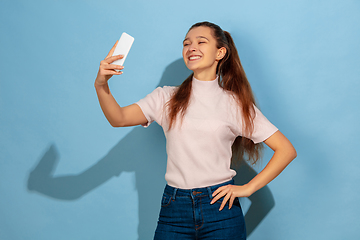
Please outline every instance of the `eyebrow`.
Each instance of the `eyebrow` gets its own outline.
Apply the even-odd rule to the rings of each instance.
[[[195,38],[200,39],[198,38],[203,38],[207,40],[208,42],[209,40],[209,39],[203,36],[198,36]],[[189,38],[185,38],[183,42],[187,41],[188,39],[189,41]]]

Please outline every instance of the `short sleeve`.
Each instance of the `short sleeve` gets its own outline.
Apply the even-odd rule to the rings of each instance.
[[[154,121],[155,121],[160,125],[162,125],[162,123],[164,115],[165,105],[166,103],[170,98],[173,91],[174,87],[170,87],[164,86],[166,87],[158,87],[144,98],[138,101],[136,104],[140,107],[148,122],[142,126],[146,127],[148,126]]]
[[[271,123],[260,111],[256,106],[255,108],[255,116],[253,124],[254,124],[254,130],[251,139],[254,143],[259,143],[264,141],[267,139],[277,131],[278,131],[278,128]]]

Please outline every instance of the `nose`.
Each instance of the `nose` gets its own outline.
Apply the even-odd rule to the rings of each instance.
[[[196,48],[189,48],[186,53],[188,55],[195,54],[196,50]]]
[[[192,52],[196,51],[196,46],[192,43],[189,47],[189,51]]]

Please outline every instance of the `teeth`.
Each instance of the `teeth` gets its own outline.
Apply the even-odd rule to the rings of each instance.
[[[200,56],[193,56],[188,59],[192,60],[200,59]]]

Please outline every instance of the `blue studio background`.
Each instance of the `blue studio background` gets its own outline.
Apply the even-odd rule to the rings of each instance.
[[[51,0],[19,1],[1,0],[0,6],[0,240],[119,239],[151,239],[155,228],[163,188],[166,163],[165,142],[160,127],[153,123],[147,130],[141,127],[115,129],[108,124],[100,109],[93,85],[100,62],[124,30],[136,39],[125,64],[124,75],[110,79],[111,89],[118,102],[124,106],[139,100],[159,85],[177,85],[189,74],[181,59],[182,41],[189,27],[196,22],[206,20],[214,22],[231,33],[238,48],[239,54],[262,111],[292,142],[298,151],[298,157],[279,177],[251,198],[242,200],[249,230],[249,239],[289,240],[312,239],[321,240],[358,239],[360,207],[359,176],[360,166],[358,154],[359,135],[360,69],[360,2],[355,0],[249,1],[228,0],[220,1],[123,1],[119,0],[89,1]],[[254,167],[246,166],[238,171],[239,182],[245,182],[264,167],[272,153],[267,149],[262,163]]]

